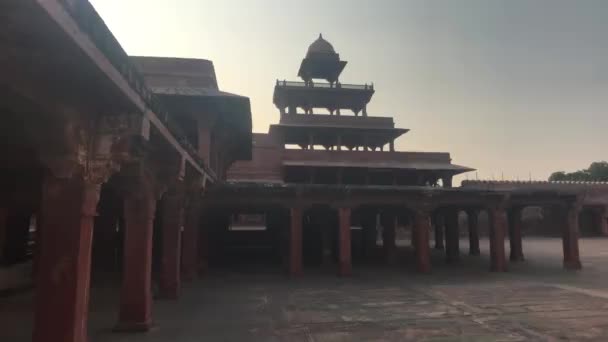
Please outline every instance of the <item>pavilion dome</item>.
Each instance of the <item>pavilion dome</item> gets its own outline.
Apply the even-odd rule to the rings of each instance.
[[[308,49],[307,56],[311,54],[336,54],[336,53],[332,45],[322,37],[322,34],[320,34],[318,39],[313,42],[309,47]]]

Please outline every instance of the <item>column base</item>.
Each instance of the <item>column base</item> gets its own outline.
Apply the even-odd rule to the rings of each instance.
[[[171,301],[178,300],[179,298],[179,292],[176,290],[168,290],[170,291],[165,290],[160,292],[157,298],[163,300],[173,300]]]
[[[508,270],[506,266],[493,265],[490,267],[490,271],[493,272],[507,272]]]
[[[460,263],[460,258],[458,257],[447,257],[446,259],[446,263],[449,264],[455,264]]]
[[[480,256],[480,251],[478,250],[470,250],[469,253],[469,255],[474,256]]]
[[[120,322],[113,328],[113,332],[122,333],[136,333],[147,332],[151,330],[153,325],[152,322]]]
[[[208,274],[209,270],[209,266],[208,261],[203,259],[200,262],[198,270],[198,275],[200,276],[204,276]]]
[[[510,261],[513,262],[524,262],[525,260],[523,255],[510,255]]]
[[[575,261],[564,261],[563,264],[564,269],[571,270],[580,270],[582,269],[582,265],[579,259]]]
[[[302,276],[303,274],[303,272],[301,271],[289,271],[289,277],[294,278],[298,278]]]
[[[348,264],[340,264],[339,267],[338,271],[338,275],[342,277],[347,277],[352,276],[352,265]]]
[[[188,273],[182,273],[182,280],[185,282],[191,283],[192,282],[196,279],[196,272],[190,271],[186,272]]]
[[[431,268],[430,264],[417,264],[417,272],[423,274],[427,274],[431,272]]]

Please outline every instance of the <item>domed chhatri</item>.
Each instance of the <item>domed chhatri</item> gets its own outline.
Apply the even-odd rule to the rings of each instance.
[[[319,35],[318,39],[313,42],[309,47],[308,49],[307,56],[310,56],[312,54],[336,54],[333,45],[323,38],[322,34],[319,34]]]

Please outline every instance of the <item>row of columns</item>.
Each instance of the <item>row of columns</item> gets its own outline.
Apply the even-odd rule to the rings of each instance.
[[[505,248],[505,239],[508,233],[510,248],[509,261],[519,262],[524,260],[521,231],[522,227],[521,213],[523,208],[518,207],[508,210],[500,205],[487,208],[489,220],[490,270],[497,272],[507,272],[507,258]],[[435,217],[435,249],[445,249],[446,263],[457,263],[460,257],[458,211],[450,209]],[[412,241],[415,251],[416,267],[419,272],[425,273],[431,271],[430,252],[431,209],[427,208],[413,210]],[[578,214],[581,208],[575,205],[570,205],[567,210],[567,219],[564,223],[562,234],[563,238],[564,267],[568,269],[581,269],[578,247]],[[339,251],[338,275],[345,276],[352,274],[351,249],[351,209],[347,207],[338,208],[339,227],[338,231]],[[294,276],[302,275],[302,208],[291,208],[289,255],[290,274]],[[396,215],[381,215],[381,223],[383,227],[383,246],[385,257],[389,262],[395,257],[395,239]],[[468,210],[469,255],[480,256],[478,222],[478,210]],[[364,219],[362,223],[364,232],[374,223]],[[366,236],[366,241],[376,241]]]
[[[342,276],[350,276],[352,272],[351,231],[351,218],[352,210],[348,207],[339,207],[338,212],[338,260],[337,275]],[[429,238],[431,223],[429,210],[420,210],[415,212],[414,222],[417,268],[420,272],[429,272],[431,267]],[[290,209],[289,242],[289,275],[294,276],[302,275],[302,230],[303,208],[298,207]],[[383,247],[385,258],[390,261],[395,257],[395,231],[397,220],[397,216],[393,214],[381,215],[381,220],[384,227],[383,232]],[[374,221],[369,219],[364,219],[364,234],[370,234],[370,227],[376,226]],[[364,240],[366,244],[373,242],[375,246],[375,236],[366,236]],[[366,246],[365,250],[369,251],[371,246]]]
[[[328,150],[334,150],[341,151],[343,146],[342,141],[342,136],[337,134],[336,139],[336,143],[331,145],[323,145]],[[367,143],[367,137],[364,135],[363,137],[364,141],[361,147],[364,151],[374,151],[378,150],[380,151],[384,151],[384,145],[378,146],[372,146],[370,147]],[[305,145],[301,145],[302,149],[314,150],[315,143],[314,134],[309,132],[308,139],[308,143]],[[389,145],[388,150],[390,152],[395,152],[394,139],[391,139],[388,144]],[[351,151],[359,151],[360,146],[353,146],[347,148]]]
[[[285,107],[281,106],[279,108],[281,115],[302,115],[297,113],[297,106],[290,106]],[[358,116],[361,111],[364,118],[368,116],[367,112],[367,108],[364,104],[363,108],[358,109],[351,109],[351,110],[355,116]],[[341,108],[327,108],[330,115],[334,115],[341,116]],[[303,115],[314,115],[313,111],[313,107],[301,107],[304,111]]]
[[[94,224],[100,193],[101,183],[91,181],[79,173],[68,177],[57,177],[49,173],[44,180],[41,204],[41,225],[37,236],[38,264],[35,280],[36,284],[35,323],[33,333],[33,341],[87,342],[87,328],[91,265],[91,255]],[[152,266],[153,226],[160,191],[146,171],[138,167],[124,179],[126,185],[123,196],[124,214],[124,249],[119,311],[116,331],[148,331],[152,323]],[[198,247],[199,213],[198,201],[194,196],[187,206],[181,180],[167,192],[162,202],[162,257],[160,279],[160,293],[163,298],[178,299],[182,272],[186,279],[192,279],[197,271],[199,254]],[[185,239],[182,245],[182,226]]]
[[[507,271],[506,255],[504,247],[505,237],[508,233],[510,246],[509,261],[518,262],[524,261],[522,238],[523,221],[522,216],[523,207],[515,207],[508,211],[501,207],[490,207],[488,210],[491,271]],[[458,216],[456,210],[450,210],[435,217],[435,249],[446,250],[446,262],[457,262],[459,258],[459,246],[460,234],[458,230]],[[578,245],[580,205],[575,203],[567,206],[565,212],[565,218],[562,223],[563,254],[564,258],[563,264],[565,269],[581,269],[581,265]],[[473,256],[480,256],[478,222],[478,210],[472,209],[466,211],[468,220],[469,254]],[[444,243],[444,230],[445,232],[445,246]]]

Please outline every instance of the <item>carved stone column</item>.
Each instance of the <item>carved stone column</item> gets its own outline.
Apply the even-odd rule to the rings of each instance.
[[[467,210],[468,231],[469,237],[469,254],[473,256],[479,256],[480,254],[479,240],[478,223],[478,219],[479,213],[476,209]]]
[[[184,280],[191,281],[196,278],[199,268],[199,240],[200,236],[199,232],[200,228],[199,225],[201,213],[200,201],[197,194],[195,197],[191,197],[186,210],[184,230],[182,236],[182,275]]]
[[[427,273],[431,271],[431,264],[430,253],[429,238],[431,226],[430,213],[430,209],[423,207],[414,209],[413,231],[415,231],[416,245],[415,253],[416,255],[416,263],[417,271],[421,273]]]
[[[202,276],[206,275],[208,271],[209,267],[209,256],[210,252],[209,243],[209,226],[210,224],[209,219],[209,215],[204,215],[199,223],[198,238],[198,255],[199,259],[198,274]]]
[[[58,341],[65,342],[86,342],[90,283],[92,243],[94,220],[99,199],[101,186],[119,167],[117,154],[118,130],[97,121],[97,118],[67,110],[57,114],[51,127],[44,127],[45,131],[37,135],[38,153],[40,161],[46,170],[43,181],[39,222],[40,226],[38,241],[42,241],[37,252],[36,293],[34,316],[33,341],[38,342]]]
[[[289,275],[294,276],[300,276],[302,273],[302,229],[303,213],[301,208],[293,207],[290,211],[289,247],[289,260],[288,267]]]
[[[369,259],[372,255],[376,245],[377,234],[376,225],[376,218],[375,214],[371,211],[366,211],[362,213],[361,226],[362,224],[363,246],[363,255],[365,259]]]
[[[341,276],[350,276],[352,273],[352,266],[351,243],[351,208],[338,208],[339,224],[339,229],[338,233],[339,237],[339,257],[338,274]]]
[[[578,241],[579,237],[579,216],[581,208],[581,204],[578,202],[573,203],[569,203],[566,208],[566,222],[564,222],[562,230],[563,252],[563,265],[565,269],[578,270],[582,268],[580,260]]]
[[[165,194],[162,200],[162,221],[161,225],[162,233],[162,249],[161,264],[159,288],[160,288],[160,297],[166,299],[178,299],[181,285],[181,275],[180,271],[181,259],[181,237],[183,225],[184,197],[182,181],[178,181]]]
[[[392,212],[388,211],[384,211],[381,215],[381,222],[383,229],[382,233],[383,245],[383,249],[384,255],[386,262],[390,264],[394,262],[396,249],[396,222],[397,216]]]
[[[504,206],[500,205],[489,206],[488,211],[490,222],[490,247],[491,271],[502,272],[507,271],[507,265],[504,245],[505,237],[505,232],[507,225],[507,214]]]
[[[460,257],[460,247],[459,243],[460,237],[459,229],[458,212],[456,209],[450,209],[445,211],[446,229],[446,261],[449,263],[454,263],[459,261]]]
[[[68,176],[60,175],[49,172],[44,180],[41,208],[43,226],[40,232],[45,243],[40,246],[40,264],[37,273],[36,286],[35,321],[32,341],[39,342],[46,341],[83,342],[87,341],[87,328],[93,223],[99,196],[101,182],[90,180],[80,171]]]
[[[598,226],[599,224],[598,230],[601,235],[605,237],[608,236],[608,207],[605,207],[605,206],[597,210],[597,220]]]
[[[510,253],[510,260],[513,262],[517,262],[524,261],[523,249],[522,238],[522,232],[521,232],[523,223],[522,218],[522,214],[523,208],[515,207],[510,210],[509,215],[509,231]]]
[[[4,254],[5,250],[6,240],[7,225],[8,213],[8,209],[5,207],[0,207],[0,265],[3,261]]]
[[[122,286],[121,290],[119,320],[115,330],[122,331],[149,331],[152,321],[151,313],[152,305],[152,281],[151,277],[152,263],[153,224],[159,192],[154,178],[143,165],[136,165],[126,176],[125,182],[127,186],[124,197],[124,213],[125,227]]]
[[[438,250],[444,250],[445,247],[444,242],[445,217],[442,212],[438,212],[435,216],[434,235],[435,240],[435,244],[434,248]]]

